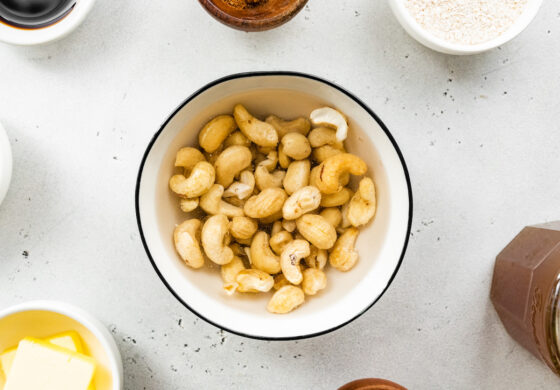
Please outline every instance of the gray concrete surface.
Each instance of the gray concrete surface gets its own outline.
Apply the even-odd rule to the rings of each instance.
[[[99,0],[87,21],[68,39],[42,47],[22,48],[0,45],[0,118],[12,141],[15,163],[14,178],[6,201],[0,207],[0,308],[35,298],[61,299],[86,308],[104,322],[116,336],[124,359],[126,389],[333,389],[349,380],[370,376],[392,379],[412,389],[559,389],[560,379],[508,337],[488,299],[494,256],[526,224],[560,219],[559,165],[560,161],[560,2],[547,0],[534,22],[521,36],[499,49],[481,55],[460,58],[437,54],[415,43],[398,25],[385,1],[354,0],[328,1],[313,0],[294,21],[272,32],[248,34],[231,30],[212,20],[195,1]],[[205,83],[234,72],[278,69],[308,72],[335,81],[361,97],[385,121],[403,150],[411,173],[415,199],[415,216],[410,246],[402,268],[387,294],[365,315],[344,328],[326,336],[298,342],[267,342],[250,340],[225,333],[198,319],[173,298],[152,270],[141,244],[135,221],[133,198],[137,168],[145,147],[161,122],[180,101]]]

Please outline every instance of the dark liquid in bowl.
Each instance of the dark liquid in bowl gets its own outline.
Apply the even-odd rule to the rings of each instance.
[[[76,0],[0,0],[0,21],[11,26],[27,29],[34,29],[46,27],[55,23],[66,16],[74,7]]]

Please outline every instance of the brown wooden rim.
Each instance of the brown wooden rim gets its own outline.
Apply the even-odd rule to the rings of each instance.
[[[270,29],[278,26],[288,21],[301,11],[308,1],[309,0],[294,0],[293,8],[269,18],[257,19],[247,19],[238,17],[228,13],[219,8],[214,2],[213,0],[199,0],[199,3],[214,17],[228,26],[240,29],[247,27],[253,31],[257,31],[260,29]]]

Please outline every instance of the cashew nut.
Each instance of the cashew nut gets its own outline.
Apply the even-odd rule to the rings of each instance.
[[[283,220],[282,223],[282,228],[291,233],[293,233],[296,229],[296,222],[293,220]]]
[[[251,263],[253,267],[262,271],[272,274],[278,273],[281,269],[279,256],[275,255],[271,249],[269,243],[269,235],[265,232],[261,231],[256,233],[251,243],[250,252]]]
[[[206,161],[204,156],[198,149],[191,147],[184,147],[179,150],[176,155],[175,163],[175,167],[180,167],[184,168],[186,174],[188,174],[194,167],[197,163],[202,161]]]
[[[326,274],[322,270],[313,268],[308,268],[303,271],[303,275],[302,288],[306,295],[316,295],[319,291],[324,289],[327,285],[327,281]]]
[[[245,240],[251,239],[258,229],[258,223],[252,219],[247,217],[241,216],[234,216],[231,222],[230,230],[231,235],[236,239]]]
[[[347,216],[349,221],[354,227],[358,227],[367,224],[374,216],[376,212],[376,194],[374,182],[371,178],[365,177],[360,181],[358,189],[350,201],[347,212]]]
[[[257,165],[265,167],[269,172],[271,172],[275,170],[278,163],[278,152],[274,150],[267,153],[266,158],[257,162]]]
[[[250,265],[252,265],[252,259],[250,249],[250,247],[246,246],[243,247],[243,248],[245,255],[247,258]]]
[[[320,214],[323,217],[335,228],[337,228],[340,224],[342,220],[342,214],[340,210],[336,207],[329,207],[324,209],[323,209]]]
[[[181,198],[179,204],[180,202],[180,208],[182,211],[187,213],[193,211],[198,207],[199,203],[199,198],[191,198],[193,199],[185,198]]]
[[[281,211],[283,205],[287,198],[287,195],[285,191],[279,188],[266,188],[260,193],[249,198],[245,204],[244,209],[246,215],[252,218],[265,218],[273,215]]]
[[[301,188],[309,184],[310,170],[310,160],[298,160],[300,161],[295,161],[290,164],[287,169],[286,176],[284,177],[283,184],[284,188],[289,195],[293,194],[295,192]]]
[[[348,124],[346,119],[343,114],[336,110],[332,108],[328,107],[324,107],[315,110],[311,112],[310,117],[311,121],[314,126],[327,126],[336,129],[336,137],[338,141],[342,141],[347,138],[348,128]]]
[[[330,254],[329,259],[331,266],[341,271],[347,271],[354,267],[357,262],[359,257],[358,253],[354,248],[355,243],[359,232],[358,228],[351,227],[342,234],[338,239],[333,249]]]
[[[305,299],[305,295],[301,288],[294,286],[289,285],[282,287],[274,293],[267,306],[267,310],[272,313],[279,314],[284,314],[288,313],[292,311],[304,303]]]
[[[283,153],[289,157],[297,160],[301,160],[307,158],[311,153],[311,147],[307,138],[303,135],[299,133],[288,133],[282,138],[281,142],[283,149]]]
[[[207,213],[211,215],[222,214],[228,217],[241,216],[245,215],[242,209],[226,202],[222,200],[222,196],[224,192],[224,187],[218,184],[214,184],[207,193],[200,197],[200,207]]]
[[[233,259],[233,250],[226,245],[229,240],[229,223],[228,219],[225,215],[219,214],[210,217],[203,225],[201,237],[202,245],[206,254],[210,260],[219,265],[223,265],[228,263]]]
[[[326,145],[313,149],[312,157],[314,161],[318,162],[316,163],[321,163],[330,157],[340,154],[345,152],[345,150],[341,148],[338,148],[332,145]]]
[[[312,169],[310,173],[309,184],[318,187],[319,176],[321,171],[321,165],[318,165]],[[340,177],[339,181],[341,188],[345,186],[349,183],[350,179],[350,175],[348,172],[344,172]]]
[[[280,144],[278,148],[278,162],[283,169],[287,169],[291,163],[291,159],[284,152],[284,148],[282,144]]]
[[[350,181],[350,174],[349,172],[345,172],[340,176],[339,181],[341,187],[345,187]]]
[[[258,165],[255,171],[255,179],[257,187],[261,190],[268,188],[281,188],[286,172],[280,170],[270,173],[263,165]]]
[[[321,207],[334,207],[341,206],[347,203],[351,198],[353,194],[352,190],[346,187],[341,189],[341,190],[337,192],[332,194],[322,195],[321,203]]]
[[[294,220],[309,212],[318,208],[321,202],[321,193],[315,186],[306,186],[293,193],[286,201],[283,206],[283,217],[287,220]]]
[[[321,166],[319,165],[311,169],[310,174],[309,181],[309,185],[317,187],[317,183],[319,179],[320,170]]]
[[[236,275],[236,280],[238,284],[237,291],[246,293],[250,293],[265,292],[269,291],[273,288],[274,280],[272,276],[265,272],[255,269],[246,269],[241,271]]]
[[[253,174],[250,170],[245,170],[240,173],[240,177],[238,182],[232,183],[224,192],[223,197],[227,198],[231,198],[236,197],[241,200],[245,199],[253,193],[255,185],[255,179]]]
[[[310,255],[310,246],[308,241],[296,239],[288,243],[284,248],[280,257],[280,263],[283,274],[289,282],[295,285],[299,285],[303,279],[300,263],[301,260]]]
[[[319,249],[330,249],[335,243],[337,236],[335,228],[322,216],[314,214],[306,214],[296,220],[297,229],[302,236],[312,244],[316,246]]]
[[[367,170],[367,166],[363,160],[357,156],[349,153],[342,153],[329,158],[319,165],[320,168],[317,182],[317,186],[322,193],[331,194],[338,192],[342,187],[340,181],[341,176],[346,172],[348,172],[353,175],[361,175],[365,174]]]
[[[351,224],[348,218],[348,215],[349,203],[345,203],[347,204],[344,204],[341,210],[342,221],[341,222],[339,226],[339,229],[345,229],[351,226]]]
[[[336,138],[336,131],[332,129],[324,127],[319,127],[314,129],[309,133],[308,138],[310,145],[314,148],[319,148],[326,145],[331,145],[337,149],[343,150],[343,143]]]
[[[314,268],[322,270],[325,266],[328,260],[328,252],[323,249],[319,249],[314,246],[311,246],[310,251],[310,255],[305,258],[306,265],[310,268]]]
[[[231,146],[226,149],[220,154],[215,163],[216,175],[216,182],[227,188],[233,181],[235,176],[246,168],[251,165],[252,155],[248,147],[240,146]]]
[[[207,123],[199,133],[199,144],[206,152],[211,153],[215,152],[229,135],[238,127],[233,117],[229,115],[221,115],[214,118]]]
[[[287,231],[284,230],[272,235],[270,239],[270,246],[275,253],[280,256],[284,248],[287,244],[293,240],[292,235]]]
[[[201,268],[204,264],[204,258],[199,245],[200,237],[200,231],[201,221],[197,219],[191,219],[186,221],[185,221],[176,227],[174,231],[174,242],[176,250],[185,263],[189,266],[196,269]]]
[[[291,132],[295,132],[299,133],[303,135],[307,135],[311,127],[310,123],[308,119],[303,117],[295,119],[291,121],[287,121],[280,118],[274,115],[271,115],[266,118],[266,122],[272,125],[276,130],[280,139],[286,134]]]
[[[223,287],[225,291],[228,295],[233,295],[238,288],[238,284],[236,278],[239,272],[245,269],[244,263],[239,256],[234,256],[231,262],[227,264],[221,266],[221,276],[224,283]]]
[[[208,191],[214,183],[215,177],[215,171],[213,166],[209,163],[205,161],[199,161],[193,168],[188,178],[183,175],[178,174],[171,177],[169,184],[172,191],[180,195],[186,196],[188,198],[195,198],[202,195]]]
[[[271,229],[271,236],[273,236],[277,233],[281,232],[283,230],[282,223],[281,221],[275,221]]]
[[[250,114],[242,105],[239,104],[234,107],[234,112],[233,112],[235,120],[240,129],[249,140],[258,145],[267,147],[268,146],[275,147],[278,143],[278,134],[273,126],[270,124],[259,120]]]
[[[224,147],[234,146],[234,145],[250,147],[252,143],[247,138],[241,131],[235,131],[229,135],[225,140],[223,143]]]

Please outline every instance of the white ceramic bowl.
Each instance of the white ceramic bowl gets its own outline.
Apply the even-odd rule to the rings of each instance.
[[[405,0],[389,0],[393,12],[400,23],[403,27],[414,39],[433,50],[447,54],[460,55],[468,55],[475,54],[490,50],[506,43],[514,38],[524,30],[535,17],[542,3],[542,0],[527,0],[526,8],[514,24],[507,31],[495,38],[486,42],[474,45],[465,45],[452,43],[435,36],[418,24],[405,5]]]
[[[15,346],[22,338],[30,336],[40,338],[48,337],[58,333],[69,331],[75,331],[79,333],[90,355],[96,359],[98,365],[95,372],[94,381],[96,390],[123,390],[123,371],[121,357],[117,346],[109,331],[95,318],[80,308],[62,302],[52,301],[33,301],[10,307],[0,312],[0,351]]]
[[[6,195],[11,181],[12,171],[12,154],[10,145],[8,137],[4,129],[0,123],[0,204],[2,203]]]
[[[77,0],[73,9],[63,18],[57,22],[44,28],[34,29],[23,29],[14,27],[0,22],[0,41],[11,44],[20,45],[37,45],[55,41],[71,33],[75,28],[81,24],[95,3],[95,0]]]
[[[179,106],[164,123],[149,144],[140,167],[136,192],[136,207],[138,224],[145,248],[157,273],[168,288],[185,306],[202,318],[219,327],[240,335],[264,339],[294,339],[319,335],[343,326],[363,313],[375,303],[391,283],[402,261],[408,240],[412,214],[412,199],[410,183],[404,160],[392,136],[377,116],[358,99],[338,86],[313,76],[287,72],[265,72],[233,75],[213,82],[196,92]],[[197,133],[207,121],[218,114],[231,113],[235,103],[242,103],[254,114],[261,117],[274,113],[285,118],[308,116],[312,109],[326,105],[336,107],[349,117],[350,131],[347,148],[365,160],[376,182],[378,193],[378,211],[374,221],[362,230],[357,242],[360,260],[354,269],[344,274],[331,268],[327,272],[329,286],[317,296],[309,299],[301,307],[287,315],[272,315],[265,309],[271,294],[238,294],[230,297],[223,292],[219,269],[206,266],[198,271],[186,266],[176,254],[172,239],[174,227],[188,217],[178,209],[178,200],[168,189],[168,181],[173,172],[175,154],[180,147],[197,145]]]

